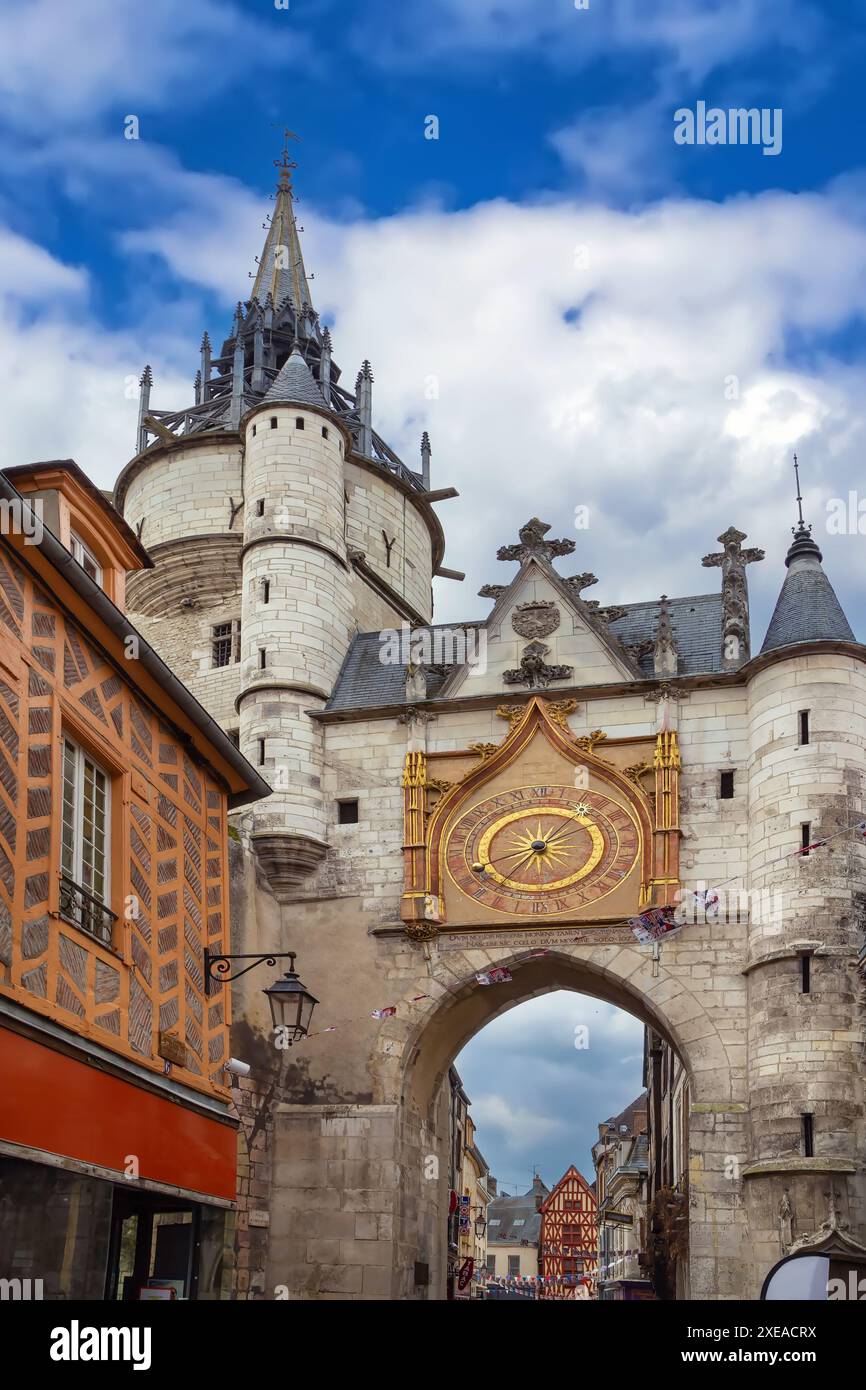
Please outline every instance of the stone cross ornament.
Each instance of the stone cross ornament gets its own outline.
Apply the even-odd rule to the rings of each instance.
[[[722,552],[710,553],[702,558],[703,567],[720,567],[722,572],[723,632],[723,663],[726,668],[737,667],[749,659],[750,649],[748,595],[745,566],[764,559],[765,551],[757,548],[741,548],[746,535],[732,526],[717,538],[723,548]]]

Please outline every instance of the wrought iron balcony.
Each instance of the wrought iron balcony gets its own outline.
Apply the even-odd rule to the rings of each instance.
[[[63,919],[84,931],[106,946],[112,947],[113,926],[118,917],[106,905],[82,887],[64,875],[61,875],[59,912]]]

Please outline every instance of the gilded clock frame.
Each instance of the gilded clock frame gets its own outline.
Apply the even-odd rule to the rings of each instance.
[[[638,907],[657,901],[667,901],[674,885],[678,885],[679,834],[678,813],[678,781],[679,757],[675,732],[656,736],[654,803],[634,778],[595,752],[593,740],[578,743],[560,713],[539,696],[532,696],[518,716],[511,719],[511,729],[498,747],[483,749],[480,761],[457,782],[447,788],[428,815],[426,800],[427,778],[426,755],[420,751],[407,753],[403,777],[405,879],[401,913],[409,934],[420,940],[436,936],[439,931],[467,929],[458,921],[445,922],[445,882],[449,875],[444,854],[453,825],[482,788],[513,763],[537,736],[543,736],[570,764],[587,766],[612,799],[636,822],[639,838],[640,890]],[[612,917],[586,918],[575,910],[574,919],[581,927],[609,925]],[[570,925],[568,912],[547,919],[554,926]],[[526,930],[526,917],[512,919],[516,929]],[[511,914],[499,910],[495,915],[508,918]],[[496,929],[510,924],[500,921]]]

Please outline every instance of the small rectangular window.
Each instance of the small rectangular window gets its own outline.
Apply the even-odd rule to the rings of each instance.
[[[225,667],[238,660],[238,635],[239,627],[238,623],[227,622],[212,626],[212,666],[216,668]]]
[[[329,432],[327,426],[322,426],[322,437],[327,440],[329,437]]]
[[[275,430],[278,426],[278,417],[270,417],[270,428]]]
[[[357,799],[338,801],[338,824],[357,824],[359,820],[359,803]]]
[[[800,958],[801,968],[801,985],[802,993],[806,994],[810,993],[811,956],[807,953],[803,953]]]
[[[266,669],[267,665],[267,649],[263,648],[259,648],[259,669]]]
[[[304,430],[305,426],[305,422],[303,417],[296,417],[295,425],[298,430]]]
[[[258,763],[261,767],[265,762],[265,738],[259,738],[258,743]]]
[[[731,770],[722,770],[720,774],[720,783],[719,794],[721,799],[732,799],[734,795],[734,772]]]
[[[802,857],[808,857],[810,852],[808,847],[811,845],[811,823],[801,823],[801,845]]]
[[[265,578],[262,582],[262,599],[264,604],[268,604],[270,595],[270,580]]]
[[[809,744],[810,740],[809,715],[809,710],[801,710],[798,715],[799,737],[799,745],[804,746]]]
[[[257,428],[256,424],[252,424],[252,434],[254,438],[256,435]]]
[[[814,1157],[814,1116],[810,1113],[803,1113],[802,1118],[803,1152],[805,1157]]]
[[[74,531],[71,535],[71,543],[70,548],[75,559],[93,581],[102,587],[102,569],[92,551]]]
[[[257,500],[256,505],[256,515],[259,517],[263,517],[265,513],[265,499],[262,498]]]

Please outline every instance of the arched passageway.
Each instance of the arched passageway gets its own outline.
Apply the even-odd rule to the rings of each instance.
[[[745,1236],[745,1216],[737,1187],[726,1174],[731,1156],[745,1158],[745,1105],[732,1089],[737,1071],[729,1042],[699,998],[646,953],[628,947],[562,948],[536,957],[526,950],[498,953],[468,950],[448,959],[449,988],[421,1006],[412,1024],[393,1019],[380,1045],[399,1068],[403,1179],[398,1223],[407,1240],[417,1242],[420,1260],[430,1266],[429,1298],[443,1296],[446,1266],[448,1113],[446,1079],[449,1066],[466,1043],[496,1017],[530,999],[559,989],[593,996],[621,1008],[648,1024],[678,1053],[688,1073],[692,1106],[689,1161],[690,1190],[691,1297],[718,1297],[720,1278],[734,1296],[745,1296],[741,1243]],[[476,972],[504,965],[511,969],[512,980],[486,989],[477,986]]]

